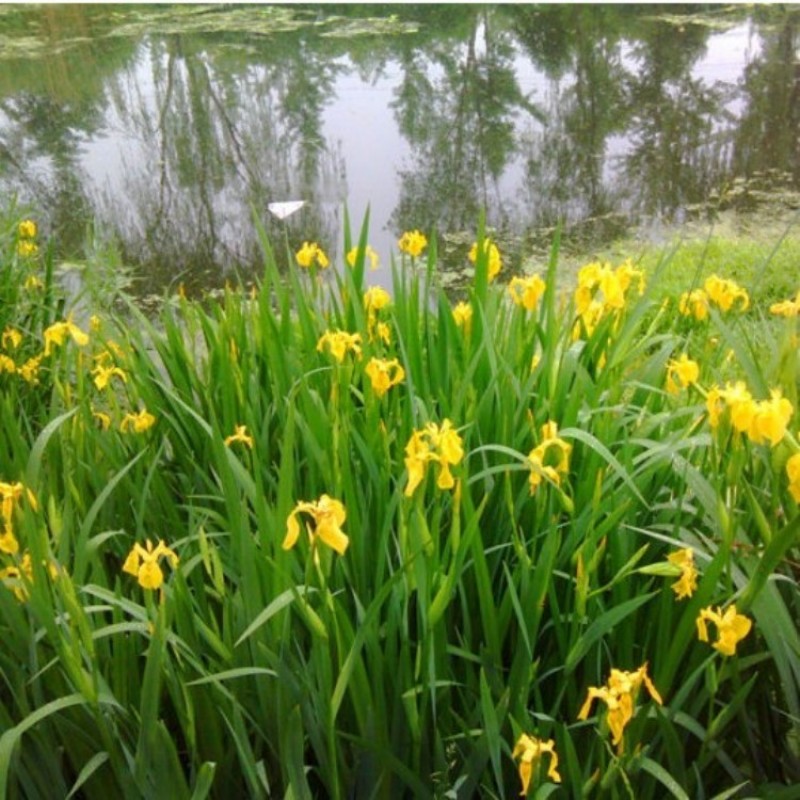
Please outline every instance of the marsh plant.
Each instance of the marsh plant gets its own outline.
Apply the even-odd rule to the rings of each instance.
[[[423,797],[795,798],[800,772],[800,650],[798,593],[800,458],[796,365],[800,295],[760,308],[730,275],[706,274],[672,294],[652,293],[669,258],[647,271],[632,261],[586,263],[569,289],[559,283],[557,238],[538,274],[516,274],[479,223],[469,258],[474,273],[468,294],[454,302],[438,289],[436,239],[433,231],[406,232],[391,266],[392,288],[372,286],[368,222],[343,244],[307,241],[281,273],[263,231],[264,273],[253,291],[232,288],[203,305],[177,296],[154,321],[131,305],[123,317],[99,307],[84,322],[70,315],[33,221],[5,218],[0,233],[0,563],[1,575],[0,798]],[[771,318],[773,359],[753,358],[752,333]]]

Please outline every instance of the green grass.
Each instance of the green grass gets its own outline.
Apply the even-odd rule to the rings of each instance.
[[[663,268],[642,297],[629,290],[623,310],[605,314],[590,333],[578,326],[572,298],[559,286],[557,241],[546,273],[547,291],[534,311],[515,306],[479,257],[471,290],[472,326],[459,328],[438,285],[434,236],[421,260],[399,254],[393,265],[392,305],[378,314],[391,330],[391,342],[371,341],[361,299],[369,277],[362,260],[340,272],[279,274],[267,239],[263,277],[254,293],[232,290],[205,305],[176,298],[153,320],[130,305],[124,314],[100,309],[86,347],[69,338],[42,361],[37,384],[0,372],[0,482],[21,482],[36,495],[16,502],[10,519],[21,551],[0,555],[1,567],[22,567],[22,552],[31,553],[31,578],[8,576],[0,600],[4,646],[0,661],[0,797],[431,797],[517,797],[521,788],[513,748],[522,733],[554,742],[562,783],[547,781],[547,755],[533,771],[530,797],[795,797],[800,773],[800,637],[798,633],[798,508],[789,491],[785,461],[798,450],[796,412],[775,447],[708,421],[703,393],[726,380],[744,379],[757,401],[777,387],[796,405],[796,319],[771,324],[763,296],[744,314],[717,312],[701,322],[677,313],[677,294],[691,287]],[[0,326],[25,333],[20,349],[4,348],[16,363],[42,351],[47,326],[69,314],[45,250],[32,260],[17,257],[17,219],[9,215],[0,230]],[[464,445],[451,490],[436,487],[439,466],[430,462],[421,486],[408,498],[407,444],[417,429],[451,420]],[[605,686],[612,668],[633,672],[645,664],[664,705],[641,690],[619,746],[611,745],[606,703],[597,699],[587,720],[577,719],[590,687]],[[294,549],[282,548],[288,517],[298,502],[316,502],[324,493],[343,503],[349,547],[342,556],[302,532]],[[754,626],[729,657],[697,639],[699,610],[733,602]],[[568,471],[530,491],[531,455],[552,420],[570,451]],[[164,586],[150,591],[122,568],[132,547],[149,539],[174,549],[180,563],[162,562]],[[681,548],[692,548],[700,577],[692,597],[677,600],[667,556]],[[371,357],[398,358],[406,379],[379,398],[364,371]],[[362,334],[362,353],[339,362],[316,347],[324,331],[339,329]],[[673,395],[664,390],[669,363],[684,351],[700,363],[699,383]],[[114,342],[125,378],[97,390],[90,370]],[[145,409],[156,417],[150,429],[120,431],[124,415]],[[244,424],[254,444],[224,441]],[[20,275],[41,275],[42,289],[24,290]],[[762,348],[783,354],[772,361],[758,357]],[[672,256],[673,265],[690,264],[697,256]],[[368,242],[367,220],[357,241]]]

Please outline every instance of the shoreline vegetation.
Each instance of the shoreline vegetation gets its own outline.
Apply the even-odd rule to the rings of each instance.
[[[390,289],[373,284],[368,216],[355,237],[346,221],[343,246],[310,241],[286,255],[291,267],[284,274],[257,219],[264,271],[252,289],[230,287],[200,302],[178,293],[148,316],[121,290],[90,284],[70,298],[34,219],[11,209],[0,221],[0,611],[4,645],[0,659],[0,798],[411,797],[797,798],[800,781],[800,411],[796,381],[800,282],[790,236],[770,246],[720,239],[585,263],[565,280],[556,233],[548,258],[533,266],[513,263],[479,220],[468,253],[470,283],[455,300],[440,287],[434,231],[406,231],[392,256]]]

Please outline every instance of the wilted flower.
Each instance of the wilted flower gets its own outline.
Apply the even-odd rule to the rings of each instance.
[[[662,698],[651,681],[647,673],[647,663],[635,671],[631,672],[612,669],[606,687],[589,687],[587,698],[578,715],[579,720],[587,719],[594,699],[602,700],[607,706],[607,722],[612,735],[612,744],[619,745],[622,740],[624,729],[635,713],[635,699],[643,683],[650,695],[659,705],[663,704]]]
[[[245,425],[235,425],[235,432],[224,439],[225,446],[229,446],[236,441],[244,444],[252,450],[254,443],[253,437],[247,433],[247,429]]]
[[[365,372],[370,379],[373,390],[378,397],[382,397],[393,386],[397,385],[403,381],[405,377],[405,373],[397,358],[390,360],[380,359],[373,357],[365,368]]]
[[[667,558],[670,563],[681,569],[681,574],[679,578],[671,587],[679,600],[691,596],[697,587],[697,571],[694,565],[694,551],[690,548],[685,548],[669,554]]]
[[[330,263],[326,255],[317,243],[309,242],[304,242],[301,248],[296,254],[296,260],[299,266],[306,268],[310,268],[315,265],[323,269],[327,268]]]
[[[423,429],[414,431],[405,449],[406,456],[404,461],[408,472],[408,482],[404,493],[406,497],[411,497],[417,487],[423,480],[428,462],[436,462],[440,466],[436,485],[441,489],[450,489],[456,484],[450,470],[450,466],[458,464],[464,456],[462,440],[450,421],[446,418],[440,427],[434,423],[428,423]]]
[[[123,571],[136,577],[142,588],[155,590],[161,587],[164,577],[159,562],[161,558],[166,557],[172,569],[177,568],[179,561],[177,554],[160,540],[154,550],[149,538],[146,542],[146,549],[136,542],[122,566]]]
[[[521,734],[512,752],[512,759],[520,758],[519,773],[522,786],[520,795],[526,797],[533,772],[538,765],[544,754],[549,754],[549,762],[547,774],[552,781],[560,784],[561,778],[557,770],[558,764],[558,759],[555,749],[555,742],[551,739],[544,741],[525,734]]]
[[[352,352],[357,358],[361,358],[361,335],[357,333],[352,334],[341,330],[326,331],[319,340],[316,348],[318,352],[322,352],[326,346],[338,363],[343,363],[347,352]]]
[[[409,255],[414,258],[419,257],[427,245],[427,238],[419,230],[408,231],[403,233],[398,243],[400,251]]]
[[[546,288],[546,284],[539,275],[533,275],[523,278],[517,276],[513,277],[508,286],[508,291],[515,303],[524,307],[526,310],[531,311],[535,309]]]
[[[296,544],[300,531],[300,526],[296,516],[302,513],[309,514],[313,518],[314,527],[307,523],[306,528],[310,538],[312,548],[316,546],[318,539],[343,556],[349,544],[349,537],[340,529],[346,519],[346,513],[343,503],[324,494],[315,502],[299,501],[287,519],[287,530],[282,546],[284,550],[291,549]]]
[[[747,617],[737,613],[735,605],[731,604],[723,613],[720,607],[715,611],[710,607],[701,610],[696,621],[699,641],[709,642],[706,622],[713,622],[717,628],[718,640],[711,645],[725,656],[735,655],[737,645],[749,632],[752,626],[752,621]]]
[[[483,252],[488,255],[488,281],[491,282],[500,272],[502,265],[502,259],[498,248],[489,238],[483,239]],[[476,263],[478,254],[478,243],[474,242],[468,254],[468,258],[473,264]]]

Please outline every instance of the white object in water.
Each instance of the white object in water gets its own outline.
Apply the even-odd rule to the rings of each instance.
[[[296,200],[297,201],[274,202],[268,204],[267,208],[274,216],[281,220],[283,220],[300,209],[305,205],[306,201]]]

